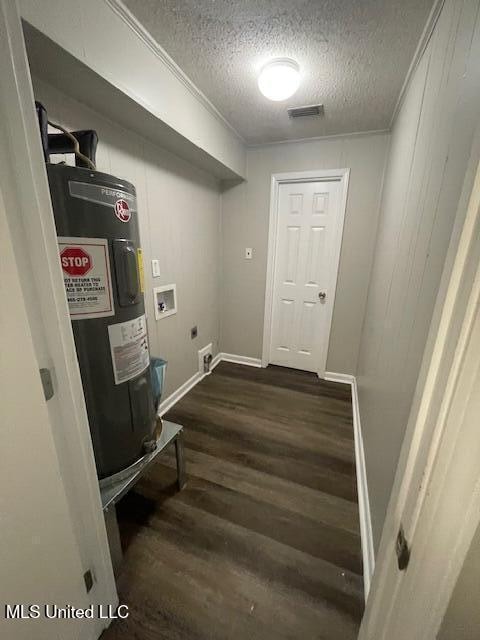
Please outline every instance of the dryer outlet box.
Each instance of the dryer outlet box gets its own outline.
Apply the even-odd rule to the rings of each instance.
[[[211,361],[213,357],[212,350],[212,342],[198,351],[198,371],[203,374],[204,373],[210,373],[210,369]],[[210,358],[207,357],[210,356]]]

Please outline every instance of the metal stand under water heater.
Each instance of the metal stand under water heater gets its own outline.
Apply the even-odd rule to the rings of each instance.
[[[102,479],[123,470],[155,447],[156,415],[151,384],[150,361],[143,292],[143,268],[138,227],[136,193],[133,185],[116,177],[96,171],[94,166],[97,136],[94,131],[69,132],[56,125],[63,133],[49,135],[46,110],[37,102],[37,110],[58,238],[59,253],[86,403],[98,475]],[[51,153],[75,153],[76,166],[49,163]]]

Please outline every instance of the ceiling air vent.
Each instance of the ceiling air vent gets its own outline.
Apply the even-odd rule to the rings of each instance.
[[[321,116],[324,112],[324,108],[322,104],[312,105],[292,108],[288,109],[288,114],[290,118],[296,118],[314,116]]]

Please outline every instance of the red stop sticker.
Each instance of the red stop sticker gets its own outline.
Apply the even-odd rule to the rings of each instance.
[[[127,201],[123,199],[120,199],[115,202],[114,209],[115,216],[122,222],[128,222],[131,218],[131,212]]]
[[[61,263],[63,271],[69,275],[74,277],[83,276],[92,268],[93,262],[90,255],[81,247],[66,247],[60,254]]]

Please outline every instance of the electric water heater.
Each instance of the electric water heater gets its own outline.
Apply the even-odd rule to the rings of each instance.
[[[58,239],[59,255],[73,330],[99,478],[105,478],[126,468],[155,446],[156,415],[151,382],[149,349],[144,304],[142,251],[140,246],[135,187],[128,182],[90,168],[46,163]]]

